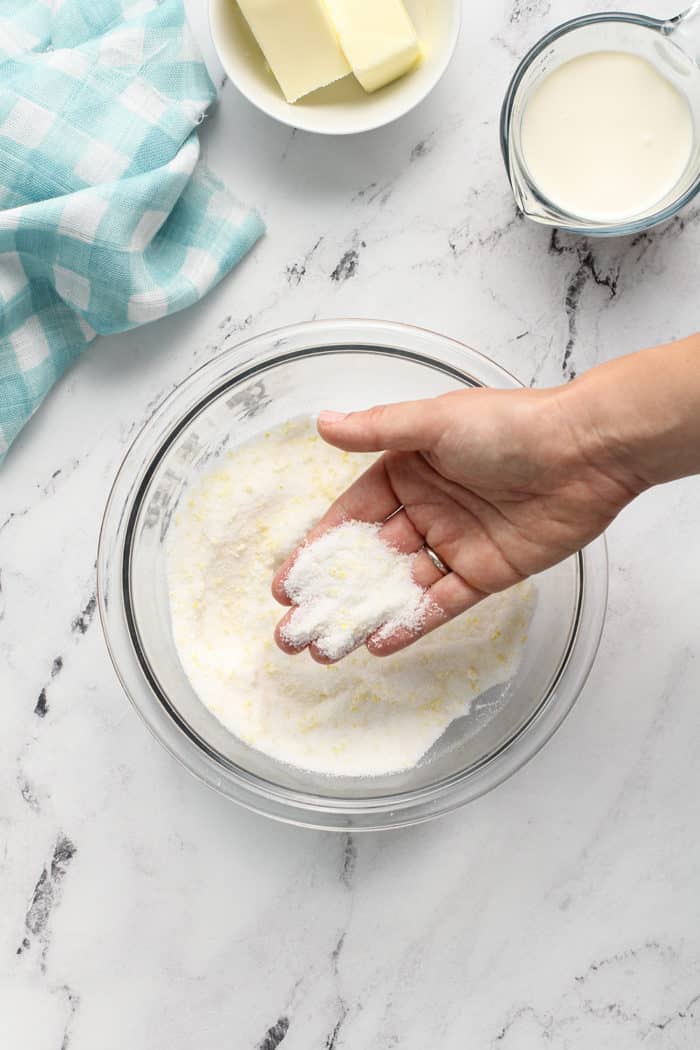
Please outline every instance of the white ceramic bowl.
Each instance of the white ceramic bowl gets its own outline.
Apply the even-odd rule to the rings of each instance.
[[[245,97],[262,111],[285,124],[307,131],[338,135],[368,131],[389,123],[407,113],[428,95],[446,70],[456,47],[461,22],[461,0],[404,0],[425,48],[425,58],[417,69],[374,93],[368,95],[352,75],[310,94],[293,104],[286,102],[235,0],[210,0],[209,11],[211,35],[223,67],[232,82]]]

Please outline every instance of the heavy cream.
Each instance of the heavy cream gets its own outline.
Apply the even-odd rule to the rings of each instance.
[[[523,159],[538,190],[561,210],[591,221],[617,222],[652,209],[670,193],[685,171],[693,146],[693,120],[686,98],[648,60],[633,54],[616,51],[598,51],[569,60],[544,78],[527,101],[522,121],[521,138]]]

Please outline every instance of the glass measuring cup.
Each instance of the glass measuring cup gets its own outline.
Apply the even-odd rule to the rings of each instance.
[[[501,149],[516,203],[525,216],[535,221],[581,234],[596,236],[616,236],[636,233],[668,219],[693,198],[700,188],[700,68],[697,57],[700,53],[700,4],[699,0],[685,11],[666,21],[632,13],[612,12],[583,16],[560,24],[543,37],[521,61],[509,85],[502,107],[500,123]],[[523,117],[529,98],[545,77],[564,63],[583,55],[601,51],[622,51],[644,58],[679,91],[687,101],[693,121],[693,145],[685,170],[667,194],[646,210],[616,222],[599,221],[567,212],[540,191],[529,171],[524,157],[521,138]]]

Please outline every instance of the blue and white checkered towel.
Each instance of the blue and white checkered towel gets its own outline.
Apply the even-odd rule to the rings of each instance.
[[[241,259],[265,229],[258,215],[241,207],[218,180],[198,164],[199,144],[195,129],[216,93],[191,36],[179,0],[0,0],[0,323],[0,458],[54,383],[97,334],[118,332],[169,314],[196,301]]]

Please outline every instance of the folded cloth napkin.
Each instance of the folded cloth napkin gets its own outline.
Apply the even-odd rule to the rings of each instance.
[[[54,383],[98,333],[114,333],[169,314],[196,301],[241,259],[265,229],[259,216],[238,204],[219,180],[198,163],[199,145],[196,128],[216,93],[187,26],[181,0],[0,0],[0,311],[0,458]]]

